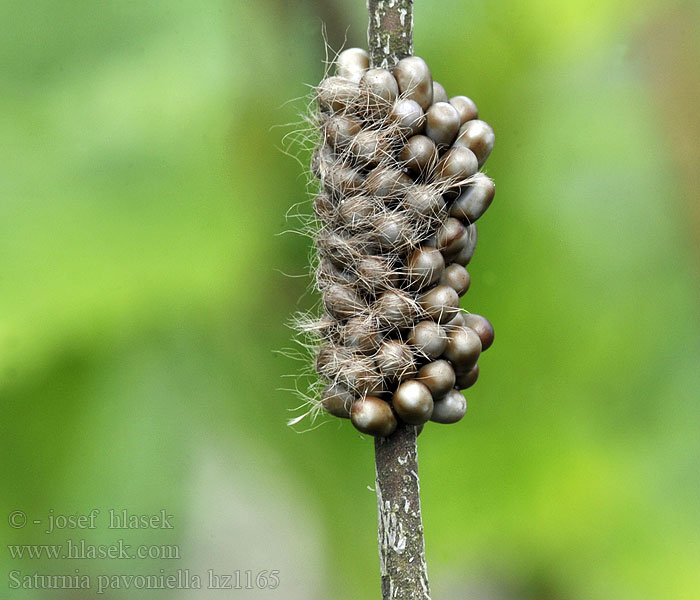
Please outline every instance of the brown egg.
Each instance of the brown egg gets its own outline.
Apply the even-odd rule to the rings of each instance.
[[[448,102],[448,96],[446,91],[444,87],[439,83],[433,80],[433,104],[440,102]]]
[[[343,112],[350,109],[357,104],[360,96],[359,84],[341,77],[334,76],[326,79],[321,82],[316,89],[316,93],[320,109],[325,112],[336,113]]]
[[[424,184],[413,184],[407,189],[403,202],[403,206],[409,211],[416,215],[437,218],[443,217],[446,211],[446,204],[444,199],[441,194],[432,187]]]
[[[425,112],[433,102],[433,93],[432,76],[429,67],[421,57],[413,56],[403,59],[398,62],[393,72],[399,87],[400,92],[403,96],[416,101],[422,108]]]
[[[350,416],[352,424],[361,432],[368,435],[383,437],[387,437],[395,431],[397,424],[396,419],[388,403],[381,399],[373,396],[366,396],[355,401],[352,405]]]
[[[346,388],[339,384],[331,384],[324,389],[321,396],[321,403],[326,412],[334,416],[342,418],[350,418],[350,409],[354,401],[354,395]]]
[[[473,330],[468,327],[457,327],[448,331],[448,340],[447,347],[442,356],[451,361],[454,367],[456,373],[463,373],[472,369],[477,362],[482,348],[480,338]]]
[[[422,310],[428,317],[441,324],[449,321],[456,315],[459,310],[459,298],[454,289],[444,285],[439,285],[420,295],[418,299],[419,304]]]
[[[416,380],[409,380],[403,382],[397,389],[393,396],[392,401],[393,406],[396,413],[403,422],[413,425],[420,425],[428,421],[432,415],[433,407],[433,399],[429,389],[422,383]]]
[[[425,134],[433,140],[438,147],[445,146],[450,146],[456,137],[460,127],[460,118],[458,112],[452,105],[447,102],[436,102],[426,112],[426,117]]]
[[[478,335],[482,343],[482,351],[487,350],[493,343],[495,335],[494,329],[490,321],[481,315],[466,313],[464,316],[466,326],[474,330]]]
[[[460,248],[456,253],[449,256],[450,260],[465,267],[469,263],[474,253],[478,238],[476,224],[472,224],[467,227],[465,232],[459,240],[459,246]]]
[[[359,195],[355,195],[347,198],[338,205],[336,209],[336,213],[342,223],[348,227],[354,230],[366,225],[367,221],[374,213],[375,207],[371,200],[367,196]]]
[[[464,146],[469,148],[474,153],[478,160],[479,168],[483,165],[492,151],[495,141],[495,135],[490,125],[482,120],[474,119],[467,122],[460,127],[458,136],[454,143],[455,146]]]
[[[404,99],[396,102],[389,116],[390,121],[396,124],[404,135],[410,136],[418,134],[423,130],[425,123],[425,119],[424,112],[420,105],[414,100],[408,99]]]
[[[351,141],[349,145],[349,152],[358,164],[365,166],[371,166],[376,165],[384,159],[389,156],[389,145],[384,132],[376,130],[362,130]]]
[[[369,69],[362,77],[359,84],[361,91],[365,93],[365,98],[368,108],[373,111],[378,110],[382,113],[386,114],[391,110],[399,92],[397,83],[391,72],[385,69],[377,68],[375,69]]]
[[[456,387],[461,390],[464,390],[469,388],[475,384],[478,378],[479,374],[479,366],[477,363],[471,370],[456,376]]]
[[[359,133],[361,129],[361,124],[359,120],[351,116],[340,114],[329,118],[324,125],[325,138],[327,143],[334,148],[339,149],[346,147],[351,141],[355,135]]]
[[[466,400],[462,393],[457,390],[450,390],[442,399],[434,401],[434,409],[431,417],[431,421],[444,424],[452,424],[457,422],[463,418],[466,412]]]
[[[348,239],[344,236],[331,229],[322,229],[319,233],[315,241],[318,253],[321,259],[328,259],[337,267],[341,270],[351,268],[354,262],[356,256],[363,249],[352,239]]]
[[[386,200],[399,199],[403,197],[406,191],[412,183],[410,177],[397,168],[386,166],[378,166],[369,173],[366,180],[365,188],[369,194]]]
[[[418,354],[430,360],[435,360],[444,352],[447,347],[447,333],[439,324],[434,321],[422,321],[414,326],[411,331],[407,340],[415,349]]]
[[[364,182],[364,178],[357,170],[345,165],[333,163],[321,177],[321,181],[327,191],[335,197],[339,199],[347,195],[359,192]]]
[[[495,184],[489,177],[482,173],[477,173],[474,177],[464,188],[460,196],[455,200],[450,209],[450,216],[465,220],[473,224],[488,209],[492,202],[495,195]]]
[[[458,219],[453,218],[448,218],[438,230],[436,233],[436,243],[438,248],[447,256],[461,250],[460,241],[465,234],[466,228]]]
[[[415,300],[407,293],[399,290],[389,289],[382,293],[372,307],[372,311],[376,316],[379,322],[386,327],[394,327],[402,329],[410,327],[415,319],[417,312],[417,308]]]
[[[478,169],[478,162],[475,155],[467,148],[456,146],[449,149],[437,164],[435,176],[435,180],[441,182],[446,182],[455,185],[463,185],[467,179],[475,174]]]
[[[350,357],[346,360],[338,365],[339,369],[334,378],[344,385],[358,396],[364,396],[380,382],[381,378],[375,367],[373,360],[358,353],[350,353]]]
[[[352,288],[340,285],[333,285],[324,290],[323,297],[324,305],[329,314],[340,320],[348,318],[357,314],[367,308],[365,303]]]
[[[449,101],[456,109],[460,116],[461,125],[470,120],[478,118],[478,110],[476,105],[473,100],[465,96],[454,96]]]
[[[414,326],[407,339],[408,343],[412,345],[419,354],[430,360],[435,360],[443,353],[447,345],[446,331],[437,323],[433,321],[421,321]]]
[[[390,381],[395,382],[402,380],[414,375],[416,370],[415,360],[410,346],[398,340],[385,340],[379,347],[374,357],[375,363],[380,375],[384,378]]]
[[[442,397],[454,388],[456,379],[455,373],[451,365],[445,360],[438,360],[422,366],[418,373],[417,380],[424,384],[430,390],[432,397],[436,400]]]
[[[422,247],[412,253],[409,257],[406,263],[407,267],[406,280],[410,288],[419,289],[426,288],[439,280],[445,268],[445,261],[440,251],[435,248],[429,247]]]
[[[352,349],[365,354],[373,352],[378,348],[381,342],[381,336],[376,326],[369,321],[366,316],[358,316],[349,318],[343,329],[342,335],[345,346]]]
[[[430,172],[436,165],[438,158],[438,154],[436,146],[432,139],[424,135],[415,135],[408,139],[405,146],[401,151],[399,157],[409,171],[416,175]]]
[[[369,55],[366,50],[359,48],[349,48],[339,53],[336,59],[336,75],[348,79],[355,82],[359,82],[364,72],[369,69],[370,61]]]
[[[459,264],[453,263],[446,267],[439,281],[442,285],[447,285],[455,290],[460,297],[464,295],[468,290],[470,286],[470,276],[467,270]]]
[[[372,221],[372,225],[374,232],[374,239],[381,250],[386,252],[390,251],[401,252],[411,239],[412,226],[406,215],[398,212],[386,212],[388,213],[378,214]]]
[[[385,257],[375,256],[370,255],[361,258],[357,264],[357,273],[358,285],[363,289],[371,293],[375,293],[388,287],[395,287],[399,279],[399,275],[394,270],[393,264],[391,260]]]

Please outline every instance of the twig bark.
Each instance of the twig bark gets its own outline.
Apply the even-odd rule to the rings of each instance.
[[[414,426],[400,424],[395,433],[388,438],[376,438],[375,445],[376,487],[378,510],[378,532],[382,594],[383,600],[430,600],[430,596],[425,557],[417,458],[417,432]],[[413,0],[368,0],[369,21],[368,38],[371,66],[391,69],[400,59],[413,54]]]
[[[402,424],[390,438],[377,438],[375,442],[376,488],[378,508],[378,531],[382,595],[383,600],[430,600],[430,595],[425,557],[417,458],[417,434],[416,427]]]
[[[390,69],[402,58],[413,55],[413,0],[368,0],[369,21],[368,28],[368,43],[371,60],[373,67]]]

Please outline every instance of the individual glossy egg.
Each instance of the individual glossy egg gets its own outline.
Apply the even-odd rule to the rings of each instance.
[[[454,263],[447,266],[444,270],[439,281],[442,285],[447,285],[455,290],[460,297],[464,295],[468,290],[470,286],[470,276],[466,268],[458,264]]]
[[[463,394],[457,390],[451,390],[439,400],[434,401],[434,405],[433,412],[431,416],[431,421],[443,424],[452,424],[461,420],[464,416],[466,412],[466,400]]]
[[[399,275],[394,269],[393,263],[391,259],[381,256],[367,255],[358,260],[356,267],[357,279],[358,285],[364,290],[371,293],[376,293],[389,287],[395,287],[399,280]]]
[[[478,378],[479,374],[479,365],[477,364],[470,370],[465,373],[457,375],[456,380],[456,387],[461,390],[464,390],[469,388],[475,384]]]
[[[445,360],[438,360],[429,363],[421,367],[418,372],[417,380],[424,384],[430,391],[433,399],[439,399],[449,392],[455,385],[456,377],[453,367]]]
[[[381,342],[381,336],[376,326],[364,316],[350,317],[342,329],[343,341],[346,347],[357,351],[366,354],[374,352],[379,346]]]
[[[466,326],[474,330],[478,335],[482,343],[482,351],[487,350],[493,343],[495,335],[493,326],[487,318],[477,314],[465,313],[464,317]]]
[[[336,59],[336,75],[351,80],[358,83],[365,71],[369,69],[370,59],[368,52],[360,48],[349,48],[339,53]]]
[[[462,248],[457,245],[467,229],[458,219],[449,217],[443,224],[436,233],[436,244],[439,249],[443,251],[446,257]]]
[[[358,430],[363,433],[374,436],[386,437],[390,435],[395,431],[397,424],[396,419],[389,404],[383,400],[374,396],[367,396],[354,401],[350,413],[351,422]]]
[[[352,266],[355,256],[361,249],[352,239],[349,239],[332,229],[320,231],[315,241],[318,252],[320,257],[328,259],[341,270]]]
[[[357,170],[345,165],[337,163],[333,163],[321,176],[321,181],[325,189],[335,197],[339,199],[346,195],[356,193],[360,191],[364,182],[364,178]]]
[[[455,372],[462,373],[471,370],[478,360],[482,348],[480,338],[473,330],[468,327],[457,327],[450,330],[447,335],[448,341],[446,349],[443,354],[444,358],[450,360],[454,366]]]
[[[409,176],[397,168],[388,166],[378,166],[367,175],[365,187],[368,193],[379,198],[390,200],[397,200],[403,197],[407,189],[411,186],[412,182]]]
[[[423,130],[425,123],[424,111],[416,101],[407,98],[398,101],[394,106],[389,116],[390,121],[396,124],[404,135],[409,136],[419,134]]]
[[[418,308],[416,302],[410,294],[396,289],[389,289],[382,293],[372,307],[373,314],[376,314],[378,321],[386,327],[407,328],[411,326],[417,314]]]
[[[381,376],[388,380],[393,382],[402,380],[415,374],[416,366],[412,350],[408,345],[398,340],[384,340],[380,345],[374,357],[375,363]]]
[[[397,212],[379,213],[372,221],[374,240],[382,251],[401,251],[411,239],[411,224],[405,214]]]
[[[495,184],[489,177],[482,173],[477,173],[473,178],[463,189],[461,194],[450,207],[450,216],[465,220],[473,224],[478,218],[484,214],[491,204],[495,195]]]
[[[333,76],[323,80],[316,89],[316,94],[320,109],[325,112],[338,113],[349,110],[356,106],[360,97],[360,89],[358,83],[342,77]]]
[[[453,319],[444,324],[445,331],[448,331],[454,328],[458,327],[462,327],[466,326],[464,319],[464,313],[460,311],[455,315]]]
[[[367,196],[361,195],[349,196],[344,200],[334,209],[337,216],[345,226],[351,229],[356,229],[367,223],[367,221],[374,213],[375,208],[373,203]]]
[[[439,285],[422,294],[418,298],[418,302],[423,312],[431,319],[441,324],[449,321],[456,315],[459,310],[459,297],[456,291],[450,287],[445,285]]]
[[[464,185],[467,179],[475,174],[478,168],[478,162],[475,155],[467,148],[456,146],[449,149],[440,160],[437,165],[435,172],[435,181],[444,182],[454,186]],[[457,193],[450,196],[451,200]]]
[[[341,149],[347,146],[351,141],[361,130],[361,124],[358,119],[349,115],[340,114],[334,115],[328,119],[324,125],[325,138],[328,144],[334,148]]]
[[[431,186],[423,184],[412,184],[406,191],[403,201],[403,206],[414,214],[426,217],[439,218],[443,217],[446,211],[446,203],[440,192]]]
[[[478,110],[476,105],[472,99],[465,96],[461,95],[450,98],[449,103],[455,107],[460,116],[461,125],[471,120],[478,118]]]
[[[321,398],[321,403],[326,412],[334,416],[342,418],[350,418],[350,409],[354,401],[354,396],[348,389],[338,383],[329,385],[322,391]]]
[[[363,130],[356,134],[349,143],[348,150],[357,163],[362,166],[372,166],[376,165],[389,155],[389,144],[384,132],[376,130]]]
[[[448,95],[443,85],[436,81],[433,81],[433,104],[440,102],[448,102]]]
[[[356,279],[353,273],[340,268],[328,258],[323,258],[320,262],[317,271],[317,276],[319,283],[323,288],[328,287],[328,284],[338,284],[346,286],[351,286],[355,284]]]
[[[407,141],[399,156],[401,161],[405,164],[406,168],[414,174],[417,175],[431,171],[437,163],[438,157],[438,152],[434,141],[430,138],[421,134],[410,137]]]
[[[396,413],[402,421],[412,425],[421,425],[429,420],[433,411],[433,399],[428,387],[419,381],[415,380],[409,380],[403,382],[397,389],[392,398],[392,403]]]
[[[365,303],[351,287],[339,285],[333,285],[324,290],[323,297],[324,305],[329,314],[340,320],[348,318],[367,308]]]
[[[324,191],[321,191],[315,198],[313,202],[313,208],[315,216],[323,223],[326,225],[330,225],[335,221],[337,214],[337,207],[336,202],[332,199],[331,195]]]
[[[444,258],[440,251],[432,247],[422,247],[412,253],[408,258],[406,265],[407,265],[406,281],[410,288],[421,289],[431,285],[439,280],[445,268],[445,263]]]
[[[447,344],[447,340],[446,333],[442,326],[435,322],[435,321],[419,321],[412,329],[406,341],[414,347],[419,354],[430,360],[436,360],[444,351]]]
[[[450,260],[465,267],[470,261],[474,253],[478,238],[476,224],[472,224],[467,227],[464,233],[460,238],[458,246],[460,249],[454,254],[449,254],[449,260]]]
[[[398,62],[393,72],[399,87],[400,92],[403,96],[416,101],[422,108],[425,112],[433,102],[433,84],[431,72],[427,64],[422,58],[416,56],[412,56],[403,59]]]
[[[370,69],[364,73],[360,81],[361,101],[365,102],[371,116],[378,117],[387,115],[391,110],[399,92],[397,83],[391,72],[385,69],[378,68],[376,69]]]
[[[482,120],[474,119],[467,122],[460,127],[458,136],[454,143],[457,147],[459,145],[467,147],[474,153],[478,160],[479,168],[483,165],[492,151],[495,141],[495,135],[490,125]]]
[[[426,113],[425,135],[431,138],[438,147],[451,145],[456,137],[460,127],[460,118],[458,112],[452,105],[447,102],[437,102],[430,106]]]

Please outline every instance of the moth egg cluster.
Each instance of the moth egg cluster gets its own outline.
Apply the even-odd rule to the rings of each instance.
[[[321,185],[312,205],[316,219],[315,244],[318,260],[315,276],[323,307],[322,315],[305,328],[315,334],[315,368],[324,385],[318,404],[329,414],[350,420],[360,432],[377,436],[390,436],[400,421],[420,427],[428,421],[454,424],[464,416],[467,402],[461,391],[473,385],[478,379],[480,354],[493,343],[494,331],[487,318],[461,311],[460,300],[472,283],[467,268],[477,244],[476,222],[490,206],[495,194],[494,182],[480,170],[494,147],[494,130],[478,117],[477,105],[465,95],[449,98],[443,86],[434,81],[426,61],[414,55],[399,61],[393,70],[370,68],[368,52],[355,47],[338,54],[335,75],[325,78],[315,89],[315,121],[322,138],[312,157],[312,172]]]

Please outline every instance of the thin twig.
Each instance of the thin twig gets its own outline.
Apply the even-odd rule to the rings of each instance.
[[[430,596],[425,557],[417,458],[417,427],[401,424],[390,438],[376,438],[375,445],[376,487],[378,510],[378,532],[382,593],[383,600],[429,600]],[[372,66],[391,69],[400,59],[413,54],[413,0],[368,0],[369,21],[368,32],[368,43]]]

